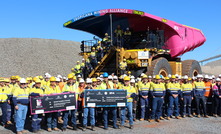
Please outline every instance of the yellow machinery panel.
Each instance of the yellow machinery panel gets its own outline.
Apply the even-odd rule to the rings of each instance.
[[[170,67],[171,65],[172,73],[173,74],[183,75],[182,74],[182,63],[180,62],[173,61],[169,61]]]

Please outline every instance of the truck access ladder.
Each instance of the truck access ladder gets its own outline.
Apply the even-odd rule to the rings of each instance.
[[[102,72],[103,71],[108,72],[113,70],[113,68],[115,72],[116,70],[116,58],[113,58],[113,56],[116,56],[116,49],[113,47],[111,47],[108,51],[108,53],[104,55],[104,56],[98,64],[94,70],[93,68],[93,70],[89,75],[89,77],[91,77],[98,73]]]

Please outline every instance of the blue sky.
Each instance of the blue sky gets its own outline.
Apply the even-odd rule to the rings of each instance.
[[[83,0],[79,1],[75,0],[1,0],[0,5],[0,38],[9,38],[13,37],[17,38],[38,38],[55,39],[66,40],[79,41],[87,39],[92,39],[93,36],[87,33],[80,31],[69,29],[63,27],[63,23],[79,15],[89,12],[102,9],[117,8],[135,9],[142,11],[174,21],[183,24],[201,29],[205,35],[207,39],[206,43],[202,46],[194,50],[183,55],[181,59],[192,59],[201,60],[221,53],[221,5],[221,0],[214,0],[210,1],[206,0],[194,0],[190,1],[182,0],[160,0],[156,1],[152,0],[141,0],[137,1],[131,0]]]

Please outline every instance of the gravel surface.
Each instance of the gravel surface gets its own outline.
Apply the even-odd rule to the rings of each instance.
[[[27,77],[31,76],[42,75],[47,72],[53,75],[61,74],[62,75],[66,75],[70,72],[71,68],[75,65],[77,60],[81,60],[81,58],[78,54],[80,51],[79,43],[71,41],[67,41],[50,39],[27,38],[26,38],[2,38],[0,41],[0,71],[0,77],[9,77],[12,75],[19,75],[23,77]]]
[[[70,129],[67,129],[67,131],[63,132],[61,130],[58,132],[50,132],[50,133],[51,134],[58,134],[62,133],[67,134],[71,133],[84,134],[96,134],[100,133],[105,134],[105,133],[112,134],[118,133],[123,134],[131,133],[144,134],[172,134],[180,133],[185,134],[197,134],[199,133],[204,134],[209,134],[207,133],[214,134],[220,134],[221,117],[216,118],[212,117],[208,118],[187,118],[179,120],[175,119],[169,120],[171,121],[165,120],[159,123],[154,122],[150,123],[146,121],[136,121],[134,125],[134,129],[132,130],[128,128],[128,123],[125,124],[125,128],[121,129],[114,129],[110,126],[108,130],[104,130],[101,125],[101,127],[95,127],[95,131],[92,131],[88,128],[84,133],[79,127],[78,131],[74,131]],[[0,127],[0,133],[3,134],[7,134],[14,133],[15,129],[14,127],[11,127],[7,129]],[[50,134],[45,130],[44,129],[39,133],[44,134]],[[29,124],[31,123],[27,123],[25,124]],[[28,132],[31,133],[33,132]]]

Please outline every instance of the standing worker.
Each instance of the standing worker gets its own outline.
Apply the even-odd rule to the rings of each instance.
[[[126,27],[126,31],[124,33],[124,47],[128,49],[130,49],[130,44],[131,36],[131,32],[128,27],[127,29]]]
[[[3,127],[6,127],[7,123],[6,125],[7,117],[7,109],[8,97],[7,93],[8,95],[8,91],[7,88],[4,83],[4,79],[2,78],[0,78],[0,106],[2,113],[2,118],[1,125],[2,123]]]
[[[90,120],[91,130],[94,131],[95,123],[95,108],[93,107],[85,107],[84,105],[83,124],[83,131],[85,131],[88,124],[89,117],[88,119],[89,116],[90,118]],[[92,80],[89,78],[87,78],[86,83],[86,87],[84,88],[89,90],[93,89],[92,84]],[[81,98],[85,99],[84,98],[84,93],[82,93],[81,96]]]
[[[82,73],[81,69],[81,65],[79,61],[77,61],[77,63],[74,68],[74,72],[76,76],[81,75],[81,71]]]
[[[217,113],[220,117],[221,115],[221,79],[220,78],[216,78],[216,83],[213,87],[214,99],[214,115],[212,116],[217,117]]]
[[[201,107],[202,105],[202,110],[204,115],[203,116],[207,118],[209,118],[208,114],[207,116],[206,106],[206,102],[204,94],[205,94],[205,83],[201,80],[203,80],[203,76],[199,74],[197,75],[197,79],[196,83],[195,81],[193,85],[194,89],[193,91],[196,102],[197,117],[199,118],[201,117],[200,115]]]
[[[54,131],[59,131],[59,128],[58,130],[57,126],[58,112],[54,112],[52,113],[48,113],[46,114],[47,124],[47,131],[52,132],[52,128]],[[50,86],[46,87],[45,92],[44,90],[44,94],[48,95],[52,94],[61,93],[61,91],[56,85],[56,79],[55,77],[51,77],[50,80]]]
[[[15,116],[16,128],[17,134],[27,133],[26,129],[25,131],[24,128],[26,118],[27,110],[28,112],[29,96],[29,88],[27,88],[27,83],[26,79],[22,78],[21,78],[19,82],[20,82],[20,86],[14,90],[13,97],[13,103],[15,107],[16,113],[15,111]]]
[[[182,84],[181,85],[181,99],[183,102],[183,111],[182,115],[184,119],[186,116],[190,117],[194,117],[191,114],[191,105],[193,98],[193,86],[191,82],[192,79],[190,78],[187,77],[189,76],[184,76],[184,78],[182,79],[184,79]]]
[[[120,126],[121,128],[124,127],[126,115],[126,109],[127,107],[128,112],[129,124],[130,125],[129,128],[132,129],[133,129],[133,98],[137,97],[136,96],[136,91],[134,87],[130,85],[130,77],[126,76],[124,78],[124,83],[120,88],[120,89],[127,90],[127,97],[126,95],[127,101],[127,106],[125,107],[122,107],[121,110],[121,124]]]
[[[116,46],[122,47],[121,42],[122,44],[122,40],[123,30],[122,30],[120,25],[118,25],[114,32],[114,33],[116,40]]]
[[[63,111],[63,122],[62,131],[66,131],[66,130],[68,123],[68,119],[69,113],[71,117],[71,121],[73,128],[73,130],[77,130],[76,115],[76,109],[68,111]],[[76,99],[77,101],[78,93],[78,87],[73,85],[74,84],[73,81],[74,81],[73,78],[76,77],[71,74],[68,74],[68,78],[67,82],[64,86],[63,90],[62,91],[63,93],[67,92],[74,93],[75,91]]]
[[[108,121],[109,123],[108,118],[108,113],[112,113],[113,127],[113,128],[117,129],[118,128],[117,123],[117,108],[115,107],[104,107],[103,109],[103,113],[104,129],[107,130],[108,130]],[[104,81],[102,83],[100,87],[100,89],[106,90],[113,89],[113,86],[111,86],[111,82],[109,81],[108,80],[108,73],[105,72],[103,75],[103,77]]]
[[[42,114],[34,114],[36,115],[32,115],[32,126],[31,124],[32,128],[32,131],[35,133],[39,132],[41,128]],[[35,80],[35,85],[34,83],[33,88],[30,89],[30,96],[40,96],[44,94],[44,92],[42,88],[41,87],[41,81],[42,80],[39,79]]]
[[[109,48],[111,44],[111,40],[109,35],[107,34],[109,33],[105,33],[105,36],[102,41],[103,42],[103,46],[101,47],[105,47],[106,49],[110,49]]]
[[[160,122],[160,117],[162,114],[162,109],[165,93],[166,92],[165,89],[165,85],[163,84],[161,84],[161,79],[159,75],[156,75],[155,78],[155,82],[151,84],[150,93],[151,97],[153,98],[152,102],[152,106],[151,119],[148,121],[151,122],[155,119],[158,122]]]
[[[207,75],[206,74],[204,78],[205,88],[206,86],[205,91],[205,95],[204,93],[206,103],[207,111],[208,115],[212,115],[213,110],[212,103],[212,98],[213,100],[212,96],[213,92],[212,91],[212,84],[210,80],[209,81],[209,76]]]
[[[147,75],[143,75],[142,78],[142,82],[139,86],[140,103],[141,109],[141,116],[140,121],[144,121],[143,120],[148,118],[148,104],[149,100],[148,102],[149,97],[147,96],[149,96],[150,84],[148,81],[148,79]]]
[[[121,62],[120,61],[119,67],[120,71],[120,75],[122,75],[126,73],[127,65],[126,59],[122,59],[124,60]]]
[[[95,69],[98,63],[97,64],[97,59],[95,47],[92,47],[92,50],[89,57],[90,58],[90,62],[93,68],[94,69]]]
[[[178,119],[182,119],[179,116],[179,96],[181,92],[180,85],[177,81],[176,83],[176,77],[173,75],[172,75],[170,84],[169,84],[167,88],[167,92],[169,96],[169,103],[167,113],[167,118],[169,121],[171,116],[172,118],[173,113],[175,114],[175,118]],[[174,113],[173,111],[174,109]]]

